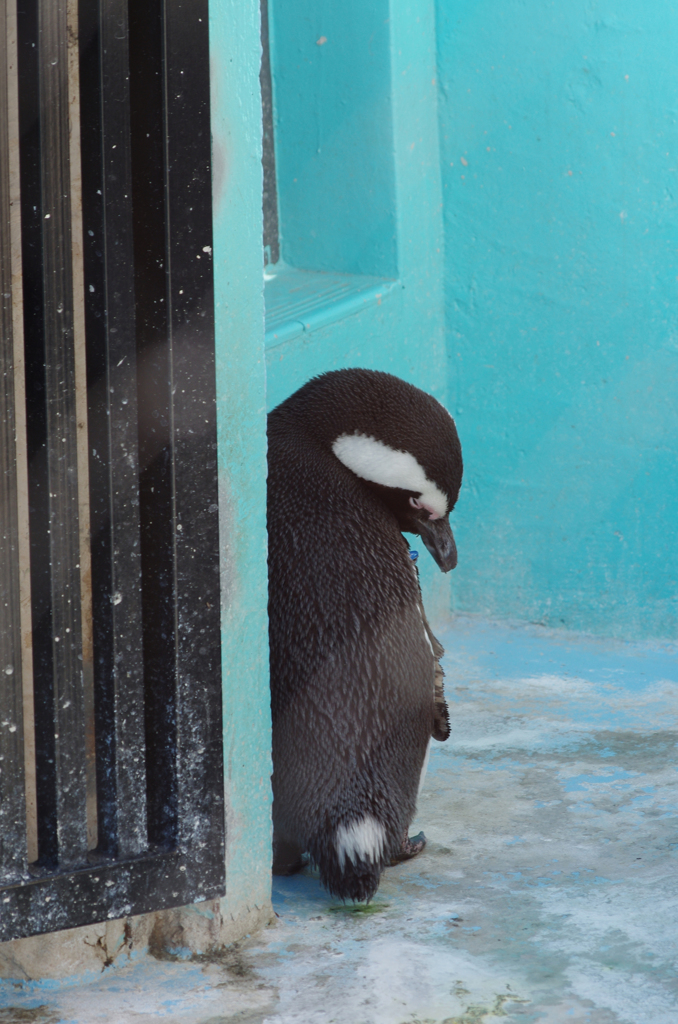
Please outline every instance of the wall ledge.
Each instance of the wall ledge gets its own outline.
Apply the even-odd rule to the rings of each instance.
[[[265,269],[264,275],[266,318],[265,346],[269,350],[300,335],[343,319],[358,312],[369,305],[378,305],[397,288],[404,286],[397,280],[356,274],[302,270],[280,263]]]

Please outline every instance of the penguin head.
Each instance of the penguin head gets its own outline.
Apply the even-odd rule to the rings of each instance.
[[[376,493],[394,515],[402,531],[420,535],[423,542],[444,573],[453,569],[457,563],[457,550],[449,522],[449,514],[456,498],[451,503],[446,492],[434,481],[428,478],[421,464],[411,452],[393,449],[382,440],[363,434],[342,434],[333,442],[332,449],[337,458],[349,469],[362,479],[369,488]]]
[[[419,535],[443,572],[452,570],[457,564],[457,550],[448,519],[460,491],[463,468],[460,442],[453,419],[436,399],[401,379],[383,372],[357,368],[329,372],[310,381],[285,403],[301,403],[305,416],[316,440],[330,448],[336,458],[378,496],[394,515],[401,530]]]

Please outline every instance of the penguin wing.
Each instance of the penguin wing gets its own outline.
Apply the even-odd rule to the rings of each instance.
[[[444,742],[449,738],[451,730],[450,726],[449,709],[444,694],[444,672],[440,663],[436,661],[435,671],[434,694],[434,722],[431,736],[438,741]]]
[[[434,721],[431,735],[435,740],[445,742],[450,736],[450,728],[449,709],[444,694],[444,672],[440,660],[444,654],[444,649],[433,633],[427,619],[422,603],[420,608],[425,630],[435,658],[434,683]]]

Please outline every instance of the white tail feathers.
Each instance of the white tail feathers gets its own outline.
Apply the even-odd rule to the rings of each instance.
[[[343,872],[345,862],[347,858],[354,864],[359,860],[375,862],[379,861],[383,854],[385,839],[385,829],[372,815],[365,815],[361,820],[352,822],[347,825],[340,825],[337,830],[335,842],[340,868]]]

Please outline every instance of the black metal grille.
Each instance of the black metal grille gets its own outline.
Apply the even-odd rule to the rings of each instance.
[[[260,72],[260,82],[262,102],[262,128],[263,208],[263,239],[265,264],[277,264],[280,258],[279,224],[275,152],[273,91],[271,62],[268,0],[260,0],[262,54]]]
[[[14,372],[17,338],[13,333],[10,229],[8,53],[0,42],[0,175],[2,327],[0,398],[0,516],[0,940],[173,906],[223,894],[224,878],[215,380],[214,369],[207,0],[80,0],[77,26],[69,24],[66,0],[17,0],[22,279],[35,744],[35,764],[24,756],[17,475]],[[86,485],[77,473],[87,443],[93,651],[91,684],[83,656],[80,510]],[[73,29],[77,29],[82,205],[75,210],[72,92]],[[28,865],[24,762],[35,777],[38,858]],[[85,326],[86,380],[79,380],[76,348],[78,309]],[[96,803],[87,802],[93,778],[88,752],[92,726],[95,738]],[[78,423],[78,388],[86,385],[87,423]],[[96,846],[87,838],[96,817]],[[0,25],[10,1],[0,0]]]

